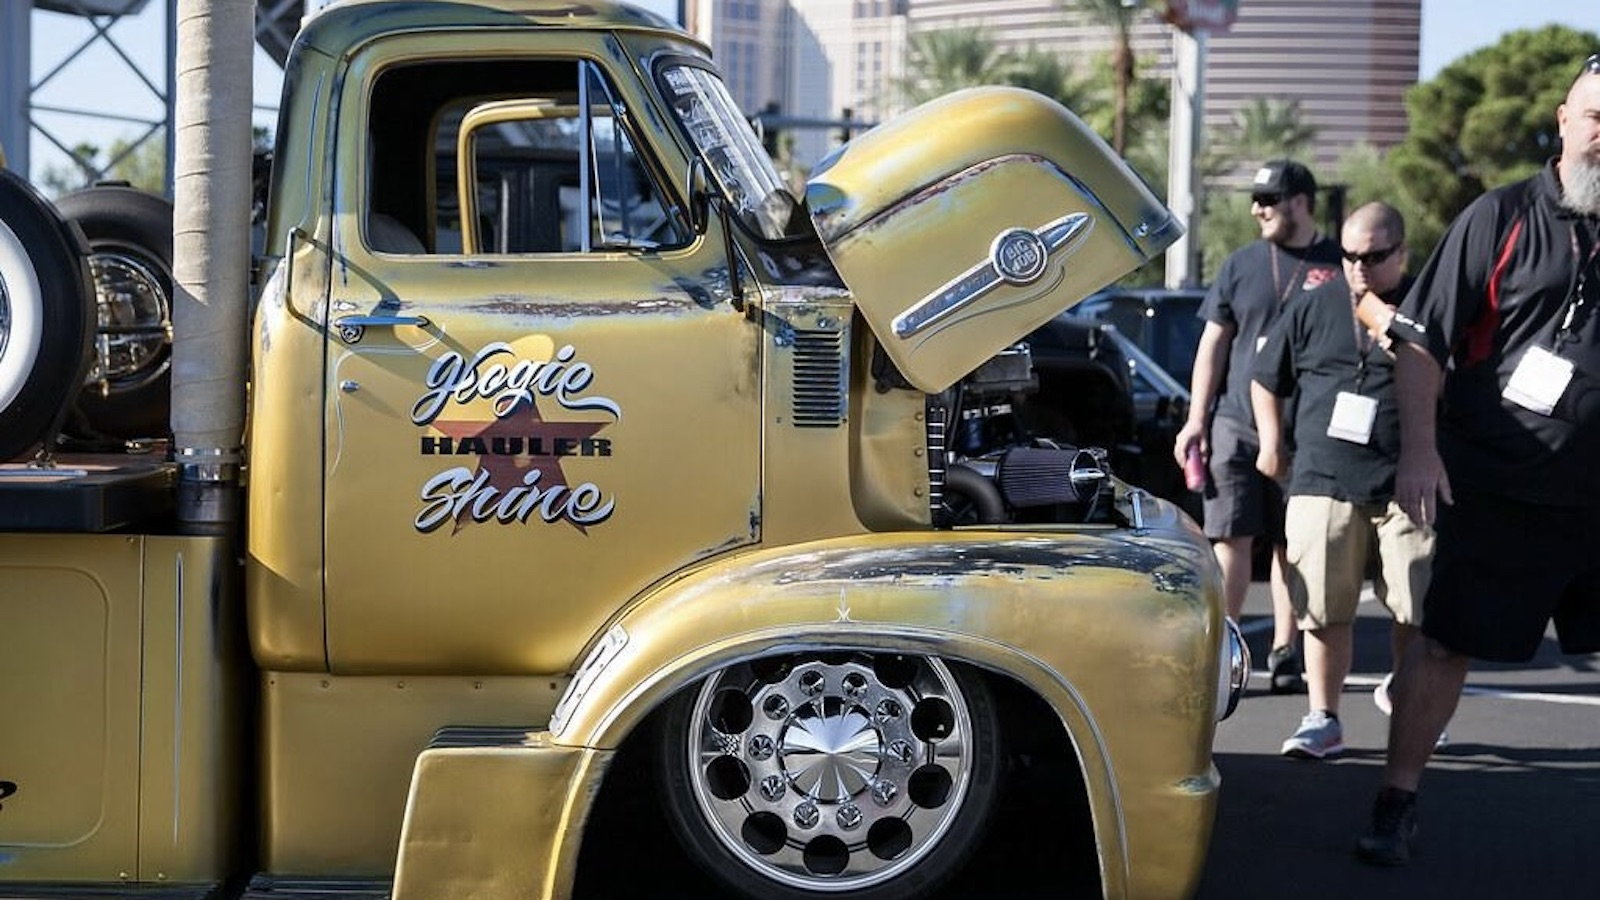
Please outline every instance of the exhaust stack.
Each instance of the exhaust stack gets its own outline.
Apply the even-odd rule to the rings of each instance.
[[[174,278],[172,412],[176,458],[180,466],[179,521],[195,525],[237,522],[244,413],[244,377],[250,257],[249,240],[253,26],[253,0],[178,0],[175,26],[177,47],[174,176]]]

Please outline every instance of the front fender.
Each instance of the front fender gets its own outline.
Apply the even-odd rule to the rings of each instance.
[[[964,661],[1015,679],[1051,704],[1072,742],[1088,789],[1108,896],[1163,894],[1193,882],[1209,836],[1217,778],[1210,762],[1222,617],[1219,582],[1209,550],[1193,531],[1175,530],[1156,537],[1109,529],[1052,531],[969,531],[859,536],[739,554],[665,583],[623,612],[580,670],[551,727],[555,744],[613,750],[659,703],[713,671],[739,660],[806,649],[841,648],[896,650]],[[1172,853],[1174,840],[1191,853]]]

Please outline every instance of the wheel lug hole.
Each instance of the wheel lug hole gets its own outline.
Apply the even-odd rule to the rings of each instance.
[[[892,804],[898,796],[899,790],[896,784],[891,781],[879,779],[874,782],[871,787],[871,796],[878,805],[886,807]]]
[[[821,694],[825,688],[825,676],[817,670],[807,670],[800,675],[798,681],[800,691],[807,696],[814,697]]]
[[[820,811],[814,803],[807,801],[796,806],[793,812],[793,819],[796,825],[803,829],[810,829],[815,827],[820,820]]]
[[[866,678],[858,673],[849,673],[842,680],[843,692],[849,697],[857,699],[862,698],[866,693],[868,684]]]
[[[758,761],[763,761],[772,757],[775,751],[775,744],[771,737],[764,735],[755,735],[748,743],[748,751],[751,758]]]
[[[790,710],[787,700],[781,696],[775,695],[766,699],[763,705],[763,712],[770,719],[775,721],[782,720],[788,717]]]
[[[836,819],[840,827],[846,830],[852,830],[860,826],[864,818],[859,808],[852,804],[846,804],[837,810]]]
[[[874,714],[875,719],[878,724],[887,724],[897,720],[902,716],[904,711],[902,706],[898,701],[891,699],[883,699],[876,706]]]
[[[762,797],[769,802],[774,802],[786,795],[786,783],[781,776],[774,774],[763,778],[759,785],[759,790]],[[797,809],[797,822],[799,821]]]
[[[887,747],[886,752],[891,759],[903,765],[909,764],[912,760],[914,752],[910,744],[903,740],[895,740]]]

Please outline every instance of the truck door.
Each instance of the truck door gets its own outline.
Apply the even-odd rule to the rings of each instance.
[[[643,114],[649,99],[599,35],[590,54],[574,53],[572,34],[534,58],[463,43],[459,59],[441,55],[450,38],[435,34],[380,43],[354,62],[341,103],[365,114],[340,117],[340,145],[360,149],[340,171],[326,346],[325,427],[326,620],[329,659],[335,671],[452,671],[550,673],[563,671],[615,608],[649,584],[695,562],[758,540],[759,331],[729,305],[724,243],[715,221],[703,235],[691,229],[671,173],[687,173],[688,164]],[[524,33],[515,45],[522,55],[538,42]],[[429,61],[407,64],[425,46]]]

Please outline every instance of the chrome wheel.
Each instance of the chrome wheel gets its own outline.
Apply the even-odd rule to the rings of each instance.
[[[159,438],[170,432],[171,352],[173,209],[167,199],[123,185],[100,185],[61,198],[57,204],[62,214],[78,225],[88,241],[97,312],[95,364],[78,399],[68,433],[92,440]]]
[[[171,314],[167,287],[171,282],[171,276],[155,267],[159,264],[136,249],[115,245],[96,246],[90,258],[90,267],[96,290],[98,319],[97,361],[89,376],[90,383],[108,384],[108,390],[121,390],[147,383],[165,371],[169,363],[168,354]]]
[[[717,845],[762,882],[805,892],[863,892],[939,860],[941,869],[961,856],[961,845],[929,856],[966,816],[961,843],[965,846],[986,821],[992,793],[995,733],[986,694],[977,723],[968,690],[938,658],[840,653],[755,661],[727,669],[708,679],[697,694],[681,740],[695,811]]]

